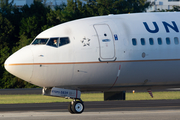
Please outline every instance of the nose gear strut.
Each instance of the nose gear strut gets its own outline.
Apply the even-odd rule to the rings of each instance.
[[[81,96],[81,92],[79,90],[75,90],[65,89],[53,87],[54,88],[43,88],[42,93],[44,95],[50,96],[61,97],[68,99],[73,99],[73,101],[69,103],[68,107],[68,111],[73,114],[79,114],[83,112],[84,110],[84,106],[83,102],[80,97]]]

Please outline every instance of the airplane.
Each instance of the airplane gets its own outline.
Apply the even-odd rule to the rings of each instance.
[[[38,86],[43,87],[43,95],[47,95],[72,99],[74,100],[68,104],[68,111],[73,114],[81,114],[84,110],[84,105],[81,99],[81,92],[86,91],[104,91],[104,93],[117,92],[129,90],[160,90],[168,88],[180,88],[180,42],[179,44],[180,35],[179,31],[180,27],[179,12],[166,12],[162,13],[158,12],[156,13],[140,13],[100,16],[84,18],[68,22],[55,26],[44,31],[37,35],[30,45],[25,46],[10,56],[4,63],[5,69],[12,74],[28,82]]]

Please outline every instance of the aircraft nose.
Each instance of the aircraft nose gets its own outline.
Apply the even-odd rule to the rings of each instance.
[[[6,70],[10,73],[26,81],[30,82],[30,79],[32,75],[33,69],[33,54],[30,48],[26,47],[24,47],[13,54],[8,58],[7,59],[4,64]]]

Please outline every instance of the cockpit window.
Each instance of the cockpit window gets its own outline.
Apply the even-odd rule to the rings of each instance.
[[[44,44],[54,47],[59,47],[67,44],[71,42],[70,41],[68,37],[60,37],[62,38],[57,37],[55,38],[49,38],[51,39],[47,38],[39,38],[35,39],[32,43],[32,45],[46,45]]]
[[[58,47],[58,40],[60,39],[56,38],[50,38],[50,39],[47,44],[47,45],[55,47]]]
[[[59,46],[62,46],[66,44],[70,43],[70,41],[68,37],[64,37],[60,38]]]
[[[49,38],[37,38],[37,40],[36,38],[32,44],[33,45],[40,45],[41,44],[42,45],[47,43],[48,39]]]

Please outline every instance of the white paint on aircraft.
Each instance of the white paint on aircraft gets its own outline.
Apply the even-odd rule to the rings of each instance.
[[[101,91],[112,90],[142,89],[168,87],[172,86],[176,87],[180,85],[180,78],[179,74],[180,68],[180,46],[179,42],[180,36],[179,37],[180,22],[179,18],[180,14],[178,11],[173,13],[148,13],[130,14],[92,17],[68,22],[51,28],[44,31],[37,36],[31,45],[24,47],[12,55],[6,60],[5,65],[6,70],[18,77],[33,84],[43,87],[54,87],[85,91],[91,90],[96,91],[94,90]],[[59,47],[52,46],[54,38],[58,40]],[[159,45],[157,38],[162,38],[162,44]],[[43,43],[34,43],[38,38]],[[136,45],[132,45],[132,39],[135,39]],[[170,40],[170,44],[165,43],[168,37]],[[176,37],[179,40],[177,45],[175,41]],[[143,44],[141,42],[141,37],[145,40]],[[149,44],[152,37],[153,45]],[[119,69],[119,65],[121,65],[121,70],[117,71]]]

